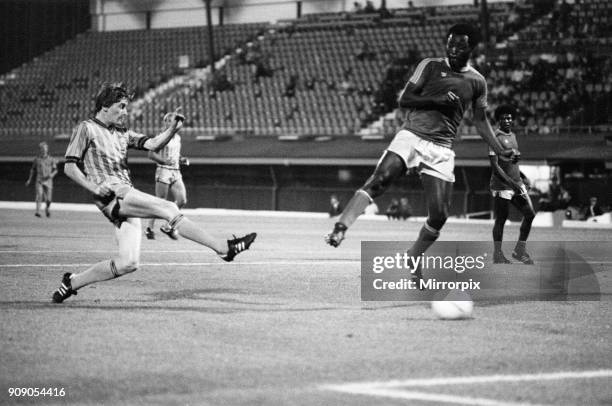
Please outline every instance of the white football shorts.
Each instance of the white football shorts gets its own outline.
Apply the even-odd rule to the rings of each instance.
[[[414,168],[418,168],[419,173],[425,173],[449,182],[454,183],[455,179],[454,172],[454,164],[455,154],[452,149],[438,145],[424,139],[409,131],[404,129],[399,131],[388,146],[387,151],[390,151],[398,155],[403,159],[407,169]]]

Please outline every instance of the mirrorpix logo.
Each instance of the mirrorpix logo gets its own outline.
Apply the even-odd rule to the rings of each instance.
[[[406,290],[443,290],[447,289],[464,291],[480,289],[480,282],[470,278],[466,281],[450,280],[439,280],[435,278],[423,279],[419,277],[420,272],[430,272],[434,270],[462,274],[467,271],[478,270],[484,270],[486,254],[478,255],[428,255],[412,256],[405,252],[392,255],[372,257],[371,270],[374,274],[380,274],[390,270],[400,271],[411,276],[393,280],[386,280],[382,278],[375,278],[372,283],[375,290],[395,289]]]
[[[432,245],[424,254],[412,256],[406,251],[416,243],[408,241],[361,241],[361,298],[365,301],[408,301],[433,300],[437,295],[455,290],[466,292],[475,300],[491,301],[518,300],[558,301],[575,300],[612,300],[612,283],[606,277],[611,269],[612,255],[609,242],[569,242],[533,242],[529,245],[535,264],[526,265],[519,262],[508,264],[494,264],[488,254],[494,249],[491,241],[442,241]]]

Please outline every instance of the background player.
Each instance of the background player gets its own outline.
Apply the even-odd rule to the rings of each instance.
[[[374,172],[349,202],[332,232],[325,237],[326,242],[336,248],[344,238],[346,231],[372,200],[383,194],[392,182],[411,168],[418,168],[427,199],[428,217],[420,231],[417,240],[407,253],[413,256],[419,256],[437,239],[448,215],[454,179],[454,154],[452,144],[465,111],[471,106],[473,110],[473,121],[481,137],[490,144],[495,152],[503,156],[511,156],[516,152],[511,149],[504,150],[497,140],[486,117],[487,91],[485,78],[468,65],[470,54],[479,41],[479,33],[471,25],[457,23],[448,30],[446,38],[446,58],[427,58],[420,62],[399,97],[399,106],[407,111],[405,121],[381,158]]]
[[[513,204],[523,215],[519,237],[513,252],[512,257],[526,264],[534,264],[526,250],[526,241],[530,232],[532,222],[535,216],[535,212],[525,184],[527,180],[523,181],[517,160],[500,157],[490,148],[489,153],[492,170],[490,186],[494,201],[495,224],[492,231],[494,243],[494,263],[510,263],[502,251],[502,245],[504,226],[509,214],[509,203]],[[511,131],[516,112],[511,105],[500,105],[495,112],[495,118],[499,124],[499,128],[496,132],[497,139],[503,147],[518,149],[518,145],[515,134]]]
[[[122,83],[111,84],[105,83],[95,97],[95,117],[81,122],[74,131],[67,149],[65,171],[66,175],[93,194],[95,204],[115,226],[115,234],[119,247],[119,253],[115,258],[99,262],[82,272],[74,274],[64,273],[61,285],[51,297],[54,302],[61,303],[82,287],[97,282],[112,279],[138,270],[142,230],[140,218],[160,218],[165,220],[184,237],[212,249],[225,261],[232,261],[237,254],[249,248],[256,237],[255,233],[225,241],[219,240],[203,230],[181,213],[175,203],[147,194],[136,189],[132,185],[127,164],[127,149],[159,150],[164,147],[182,126],[184,118],[177,110],[171,114],[171,126],[155,137],[149,137],[126,129],[127,108],[130,96]],[[84,171],[79,168],[78,163],[83,163]]]
[[[57,173],[57,160],[48,154],[48,144],[44,141],[39,144],[39,155],[34,159],[28,179],[25,184],[28,187],[35,178],[35,198],[36,206],[35,217],[41,217],[40,210],[41,203],[44,199],[46,205],[45,210],[46,216],[50,218],[50,206],[52,202],[53,180]]]
[[[175,203],[180,210],[186,203],[186,190],[180,169],[180,165],[189,165],[189,160],[181,155],[181,137],[177,132],[166,145],[160,151],[149,151],[148,157],[157,163],[155,179],[156,183],[155,190],[155,195],[163,199],[167,199],[170,191],[172,194]],[[145,231],[145,234],[148,239],[155,239],[155,234],[153,230],[155,219],[151,218]],[[167,223],[161,226],[160,231],[166,234],[173,239],[177,239],[176,233]],[[172,124],[172,114],[168,113],[163,117],[164,129],[168,129]]]

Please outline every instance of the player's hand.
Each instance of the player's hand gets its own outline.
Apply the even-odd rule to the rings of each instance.
[[[94,195],[100,197],[105,198],[110,197],[114,194],[113,190],[107,185],[103,184],[98,186],[97,186],[95,190],[94,191]]]
[[[460,103],[461,101],[460,97],[452,91],[448,91],[446,95],[444,97],[444,104],[449,105],[447,106],[452,106]]]
[[[190,162],[188,158],[187,157],[183,157],[181,156],[179,160],[179,162],[181,165],[188,166],[190,165]]]
[[[508,148],[502,150],[499,155],[503,158],[507,160],[511,160],[514,162],[519,160],[516,158],[517,154],[520,158],[520,152],[517,150],[512,148]]]
[[[527,177],[523,177],[523,183],[528,190],[531,189],[531,182]]]
[[[176,129],[180,129],[182,127],[185,120],[185,116],[181,113],[182,107],[177,107],[171,116],[171,121],[175,123],[175,127]]]

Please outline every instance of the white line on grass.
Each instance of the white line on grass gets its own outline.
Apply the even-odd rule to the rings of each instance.
[[[493,399],[466,396],[450,395],[396,389],[376,388],[366,388],[368,389],[359,390],[343,391],[353,394],[360,394],[406,400],[418,400],[430,402],[435,402],[435,404],[445,403],[475,406],[541,406],[532,403],[518,402],[510,402],[500,401]]]
[[[510,406],[527,405],[532,406],[533,404],[527,403],[505,402],[492,399],[477,398],[406,390],[405,387],[424,387],[509,382],[544,381],[568,379],[612,378],[612,370],[604,369],[605,370],[573,371],[550,373],[522,374],[510,375],[493,375],[458,377],[449,377],[383,381],[359,382],[329,385],[323,385],[323,389],[347,393],[387,397],[410,400],[419,400],[443,403],[449,403],[488,406],[500,406],[505,405]]]
[[[264,265],[268,266],[279,265],[311,265],[315,264],[324,265],[352,265],[359,264],[360,260],[310,260],[308,261],[267,261],[233,262],[229,265]],[[176,262],[154,263],[141,263],[140,266],[181,266],[190,267],[197,266],[228,265],[227,263],[215,261],[216,262]],[[39,267],[80,267],[93,265],[91,263],[72,263],[68,264],[0,264],[0,268],[16,268]]]

